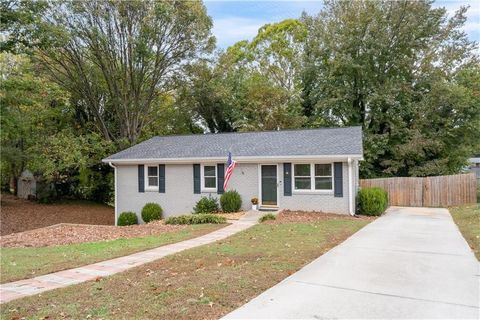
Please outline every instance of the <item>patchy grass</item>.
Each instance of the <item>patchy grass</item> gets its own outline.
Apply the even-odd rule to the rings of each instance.
[[[216,319],[242,305],[344,240],[370,221],[362,219],[345,219],[337,218],[309,222],[274,224],[261,224],[219,242],[188,250],[95,282],[89,282],[13,301],[2,306],[1,319],[19,319],[23,317],[27,319],[62,318],[143,319]]]
[[[275,220],[276,218],[276,216],[272,213],[269,213],[265,214],[259,218],[259,221],[260,223],[271,220]]]
[[[463,206],[459,207],[453,207],[449,209],[455,221],[464,237],[467,241],[474,252],[478,260],[480,260],[480,205],[476,204],[476,205]]]
[[[9,282],[63,270],[130,254],[136,252],[196,237],[210,232],[219,228],[224,227],[219,225],[197,225],[187,227],[178,231],[170,232],[153,236],[142,237],[127,239],[119,239],[108,241],[91,242],[76,244],[49,247],[27,248],[0,248],[0,262],[1,268],[0,277],[1,283]]]

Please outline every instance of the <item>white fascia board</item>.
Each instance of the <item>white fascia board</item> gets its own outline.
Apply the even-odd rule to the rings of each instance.
[[[275,156],[253,157],[248,156],[232,157],[237,163],[252,163],[277,162],[314,161],[318,160],[329,161],[347,161],[350,159],[363,160],[363,155],[358,154],[356,155],[327,155],[305,156]],[[137,164],[160,163],[170,163],[175,164],[196,163],[221,162],[226,162],[227,157],[204,157],[200,158],[157,158],[135,159],[103,159],[101,162],[119,164]]]

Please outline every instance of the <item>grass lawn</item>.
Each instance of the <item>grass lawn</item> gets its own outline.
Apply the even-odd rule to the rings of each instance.
[[[0,248],[0,262],[1,268],[0,277],[1,283],[9,282],[63,270],[113,258],[195,237],[205,234],[224,226],[224,225],[209,225],[193,225],[179,231],[169,232],[155,236],[126,239],[119,239],[108,241],[93,242],[49,247],[25,248]]]
[[[219,242],[188,250],[95,282],[89,282],[13,301],[2,306],[1,319],[85,318],[99,319],[211,319],[218,318],[233,310],[293,273],[306,264],[341,242],[368,223],[365,219],[331,218],[314,222],[298,222],[279,224],[261,224]]]
[[[473,205],[449,208],[454,220],[455,221],[464,237],[467,241],[474,252],[478,260],[480,260],[480,204],[475,204],[477,205]]]

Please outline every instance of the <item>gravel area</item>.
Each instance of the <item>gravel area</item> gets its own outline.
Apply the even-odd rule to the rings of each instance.
[[[38,247],[73,244],[87,242],[92,242],[106,240],[112,240],[122,238],[127,238],[142,237],[167,233],[186,228],[188,226],[172,225],[165,225],[162,220],[148,224],[119,227],[112,226],[69,224],[61,224],[8,235],[0,237],[0,247]]]
[[[40,204],[36,202],[20,199],[14,196],[6,194],[1,196],[0,225],[0,235],[5,235],[18,232],[35,229],[62,223],[90,224],[95,225],[114,225],[114,208],[105,205],[83,201],[78,201],[50,204]]]
[[[276,220],[269,220],[263,223],[278,224],[296,222],[313,222],[321,220],[343,219],[352,219],[356,220],[360,219],[365,220],[374,220],[376,217],[362,216],[355,216],[353,217],[349,215],[337,214],[320,212],[310,211],[299,211],[283,210],[277,215]]]

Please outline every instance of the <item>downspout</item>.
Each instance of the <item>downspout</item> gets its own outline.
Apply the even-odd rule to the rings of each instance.
[[[112,164],[112,162],[109,162],[109,167],[110,165],[113,169],[114,167],[114,192],[115,202],[114,206],[115,206],[114,210],[115,214],[115,226],[117,226],[118,217],[117,214],[117,207],[118,209],[117,200],[118,199],[117,192],[117,167]]]
[[[348,161],[348,176],[349,184],[348,182],[349,194],[349,212],[351,216],[355,216],[355,212],[353,206],[353,188],[352,169],[352,160],[349,156]]]

